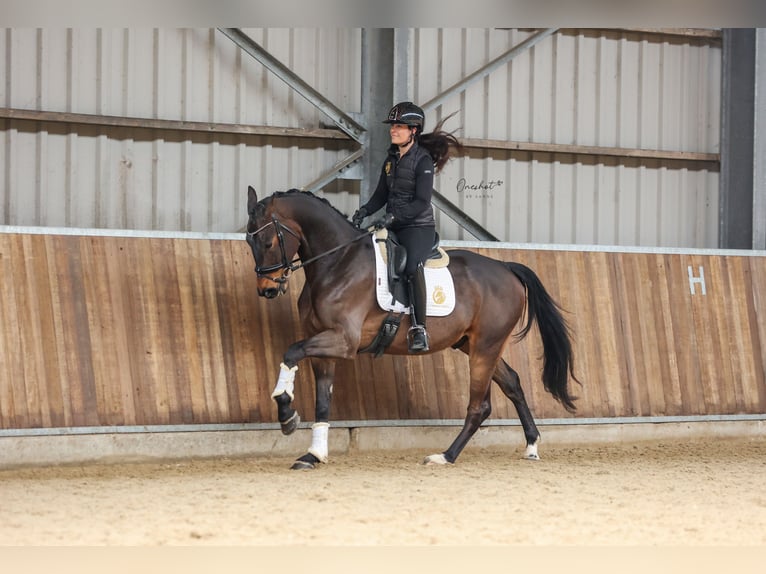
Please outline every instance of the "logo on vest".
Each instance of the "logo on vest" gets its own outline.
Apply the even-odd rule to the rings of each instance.
[[[432,292],[432,299],[435,304],[440,305],[445,304],[447,297],[442,286],[436,285]]]
[[[386,175],[390,175],[391,171],[392,163],[391,161],[387,161],[385,165],[385,171]]]

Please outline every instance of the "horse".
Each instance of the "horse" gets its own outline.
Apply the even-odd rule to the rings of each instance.
[[[254,259],[258,295],[270,299],[286,293],[291,273],[302,268],[306,279],[297,304],[307,337],[290,345],[284,353],[273,394],[282,433],[291,434],[301,420],[291,405],[294,395],[294,381],[299,362],[309,357],[316,384],[315,414],[311,445],[306,453],[295,460],[292,469],[312,469],[328,461],[328,433],[335,364],[338,359],[352,359],[371,345],[388,313],[377,304],[373,291],[376,273],[371,230],[360,230],[324,198],[296,189],[278,191],[260,200],[254,187],[248,186],[246,239]],[[439,465],[454,464],[464,447],[491,413],[490,392],[493,380],[512,402],[518,414],[527,444],[523,458],[537,461],[540,435],[522,390],[519,374],[500,357],[510,339],[522,340],[536,321],[543,348],[542,381],[545,389],[570,413],[576,409],[569,387],[569,378],[581,385],[573,370],[573,355],[570,330],[559,304],[550,296],[536,274],[523,263],[503,262],[466,250],[450,249],[448,268],[453,278],[456,297],[454,310],[447,316],[428,318],[429,354],[453,347],[469,356],[470,386],[467,412],[462,429],[446,451],[425,457],[423,464]],[[408,355],[405,329],[400,330],[385,350],[385,354]],[[527,320],[516,334],[512,333],[526,309]]]

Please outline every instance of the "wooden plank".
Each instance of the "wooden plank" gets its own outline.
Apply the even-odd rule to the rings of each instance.
[[[19,248],[21,241],[20,236],[11,235],[2,237],[4,245],[0,251],[0,264],[3,274],[0,283],[0,330],[2,334],[0,341],[3,345],[0,361],[0,410],[3,420],[3,428],[29,428],[28,409],[23,379],[24,373],[23,355],[19,344],[21,328],[19,314],[22,310],[18,303],[16,294],[19,289],[17,271],[15,263],[22,254]]]
[[[720,359],[713,345],[711,330],[717,327],[713,322],[707,296],[701,294],[701,287],[695,285],[695,294],[690,296],[692,305],[693,331],[697,352],[696,360],[700,368],[700,377],[698,383],[702,392],[703,403],[699,407],[699,411],[692,414],[705,414],[714,404],[718,397],[717,389],[715,383]],[[686,267],[691,269],[691,273],[695,276],[699,276],[699,269],[704,267],[704,262],[700,257],[691,255],[682,257],[682,261],[686,261]],[[712,285],[708,282],[706,288],[709,292]],[[706,283],[710,278],[706,276]]]
[[[731,359],[731,412],[738,413],[745,412],[746,408],[748,391],[746,387],[746,381],[756,380],[756,355],[750,351],[752,337],[748,309],[748,303],[751,299],[748,293],[751,284],[747,276],[748,270],[747,259],[742,257],[733,258],[727,258],[727,299],[729,303],[730,309],[724,308],[727,316],[729,326],[726,339],[728,352]]]
[[[172,291],[166,291],[167,304],[172,305],[175,311],[172,323],[167,325],[169,339],[177,341],[178,346],[174,354],[183,357],[182,361],[175,364],[177,375],[178,406],[176,414],[182,423],[207,423],[212,421],[209,411],[210,406],[206,394],[206,387],[203,372],[203,354],[198,340],[205,325],[205,317],[200,315],[199,287],[195,284],[199,281],[199,272],[194,267],[187,249],[191,244],[187,241],[177,239],[172,242],[173,249],[171,255],[175,272],[168,268],[167,272],[173,274],[165,277],[165,281],[174,285]]]
[[[90,368],[92,372],[92,380],[87,388],[93,395],[92,399],[95,403],[98,423],[103,425],[120,424],[120,420],[113,420],[110,414],[122,412],[121,405],[113,400],[112,391],[115,387],[112,383],[114,373],[110,367],[114,354],[110,345],[110,338],[114,328],[114,320],[111,316],[113,309],[109,302],[108,293],[101,280],[104,261],[103,240],[91,237],[83,237],[80,242],[81,282],[84,299],[82,314],[78,320],[84,321],[82,328],[87,334],[87,338],[90,349]]]
[[[731,345],[734,338],[732,331],[735,327],[731,321],[734,305],[732,300],[743,296],[740,285],[736,285],[731,289],[729,257],[723,256],[711,260],[706,266],[714,274],[713,293],[708,291],[709,295],[718,298],[708,302],[714,322],[710,327],[714,348],[718,349],[719,358],[716,389],[717,395],[715,403],[723,413],[737,413],[736,402],[737,393],[733,363],[738,360],[738,350]]]
[[[685,257],[666,256],[665,274],[668,291],[672,300],[670,307],[670,319],[672,323],[675,343],[674,348],[679,374],[679,387],[683,409],[683,414],[699,414],[704,412],[704,401],[702,395],[700,381],[702,377],[699,360],[698,340],[695,334],[692,309],[692,300],[687,270],[688,263]]]
[[[581,327],[593,337],[595,344],[607,350],[603,363],[611,365],[611,378],[604,382],[608,392],[604,399],[608,406],[613,401],[612,397],[619,397],[617,403],[611,408],[616,416],[627,416],[631,411],[631,402],[629,397],[628,386],[629,375],[626,354],[628,350],[623,343],[622,326],[624,309],[618,306],[605,303],[618,301],[618,273],[613,254],[593,254],[592,258],[599,263],[600,273],[590,275],[591,279],[596,286],[594,290],[594,295],[597,299],[597,315],[599,319],[599,327],[597,331],[590,331],[587,322]],[[597,286],[602,283],[606,284],[602,287]]]
[[[214,291],[216,311],[218,318],[218,324],[213,326],[218,329],[220,340],[221,375],[228,407],[229,419],[244,422],[243,411],[243,402],[247,406],[247,386],[238,384],[235,348],[235,338],[234,331],[238,325],[237,315],[238,308],[236,299],[232,296],[236,279],[231,274],[236,268],[232,261],[230,246],[235,242],[212,241],[210,247],[210,262],[212,266],[212,273],[215,278]]]
[[[69,376],[68,367],[66,358],[67,354],[65,328],[62,317],[62,306],[60,296],[61,292],[60,277],[57,271],[55,254],[61,249],[59,237],[47,235],[43,237],[46,254],[46,270],[50,299],[51,314],[50,337],[52,337],[52,356],[46,374],[51,386],[55,386],[56,390],[51,389],[50,396],[55,397],[55,401],[60,401],[61,414],[60,419],[57,412],[50,414],[54,425],[62,427],[72,426],[73,422],[72,402],[65,382]]]
[[[132,403],[135,417],[130,424],[145,425],[158,423],[157,409],[154,399],[154,377],[151,366],[155,349],[151,331],[147,322],[144,303],[145,293],[144,279],[146,271],[145,266],[139,256],[140,241],[129,239],[122,239],[117,243],[120,254],[118,275],[114,278],[122,283],[122,289],[123,319],[128,347],[128,361],[130,373]]]
[[[662,331],[661,327],[663,320],[660,314],[660,299],[657,287],[659,281],[656,263],[658,258],[653,254],[634,254],[637,274],[636,280],[640,281],[641,287],[635,298],[639,300],[641,307],[639,320],[641,341],[641,351],[639,356],[643,363],[643,369],[645,380],[640,381],[641,401],[644,406],[643,412],[648,413],[666,414],[667,410],[664,389],[669,370],[667,363],[667,347],[662,339]],[[665,352],[660,352],[661,345]]]
[[[44,351],[40,345],[42,335],[40,328],[38,306],[39,308],[38,294],[35,284],[35,263],[34,238],[23,235],[21,244],[22,256],[17,260],[15,270],[18,274],[20,289],[17,294],[17,301],[20,309],[19,324],[20,328],[18,340],[21,348],[24,372],[23,380],[28,410],[29,424],[34,427],[43,427],[46,420],[50,423],[50,417],[43,414],[48,408],[45,392],[45,378]]]
[[[675,293],[672,293],[667,278],[669,268],[674,265],[674,258],[667,255],[660,255],[655,258],[658,269],[658,276],[655,286],[658,297],[657,303],[658,319],[657,335],[660,346],[659,348],[660,356],[665,358],[667,367],[663,368],[661,378],[664,394],[665,414],[672,416],[683,414],[683,401],[681,389],[681,380],[678,357],[682,350],[677,348],[679,342],[678,335],[673,319],[672,307]]]
[[[751,337],[749,344],[745,344],[745,349],[753,351],[754,367],[753,379],[742,382],[748,398],[745,412],[766,412],[766,321],[764,317],[766,310],[766,267],[766,257],[747,258],[749,274],[749,280],[745,283],[748,287],[747,308],[747,321],[750,326]]]
[[[221,317],[219,311],[218,299],[220,292],[218,286],[222,276],[216,273],[212,265],[214,260],[211,248],[213,244],[209,241],[193,240],[197,249],[195,253],[196,261],[200,268],[199,275],[202,279],[203,291],[201,299],[204,307],[204,324],[205,330],[204,345],[199,349],[205,359],[206,379],[210,381],[211,395],[215,419],[228,420],[230,408],[226,374],[223,363],[219,360],[222,354]]]
[[[104,271],[108,292],[108,300],[113,309],[112,314],[113,324],[112,341],[113,367],[112,379],[113,383],[118,389],[119,399],[122,409],[122,416],[123,424],[137,424],[135,395],[132,381],[138,381],[137,369],[133,366],[135,359],[131,352],[131,326],[125,319],[130,316],[129,310],[130,301],[127,297],[127,288],[128,283],[124,274],[123,256],[125,249],[122,239],[118,238],[106,238],[104,250],[105,264]]]

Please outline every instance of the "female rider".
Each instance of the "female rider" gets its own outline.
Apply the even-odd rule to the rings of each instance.
[[[386,205],[386,214],[393,216],[393,222],[389,226],[396,234],[400,243],[408,251],[405,271],[411,307],[411,327],[408,332],[408,343],[410,352],[417,353],[429,351],[428,335],[425,329],[426,317],[426,290],[423,263],[433,248],[435,239],[435,221],[431,202],[432,196],[434,173],[438,173],[450,158],[452,149],[461,151],[462,147],[454,136],[440,129],[446,118],[437,125],[433,132],[424,135],[425,116],[423,110],[412,102],[401,102],[394,106],[383,123],[390,124],[391,145],[376,188],[368,202],[357,210],[352,217],[352,222],[359,227],[364,218]]]

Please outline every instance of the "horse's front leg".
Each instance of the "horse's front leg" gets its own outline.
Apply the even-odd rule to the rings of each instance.
[[[280,372],[278,380],[272,393],[272,397],[277,402],[278,417],[281,427],[282,433],[286,435],[292,434],[296,429],[300,421],[300,417],[296,411],[291,406],[294,396],[294,384],[295,374],[298,368],[297,365],[288,366],[285,362],[280,364]]]
[[[312,441],[307,453],[297,459],[291,468],[297,470],[314,469],[318,463],[326,463],[328,459],[329,420],[336,360],[315,358],[311,360],[316,383],[315,422],[312,426]]]
[[[329,410],[334,370],[334,358],[353,358],[360,341],[351,339],[343,329],[323,331],[307,339],[292,344],[285,354],[280,369],[280,375],[272,395],[277,404],[279,420],[284,434],[292,433],[300,421],[300,417],[291,405],[294,397],[294,380],[298,362],[309,357],[319,359],[313,361],[317,386],[316,421],[312,429],[312,442],[316,444],[309,449],[307,461],[313,465],[326,460],[327,437],[329,425]],[[312,468],[313,466],[296,465],[300,468]]]

